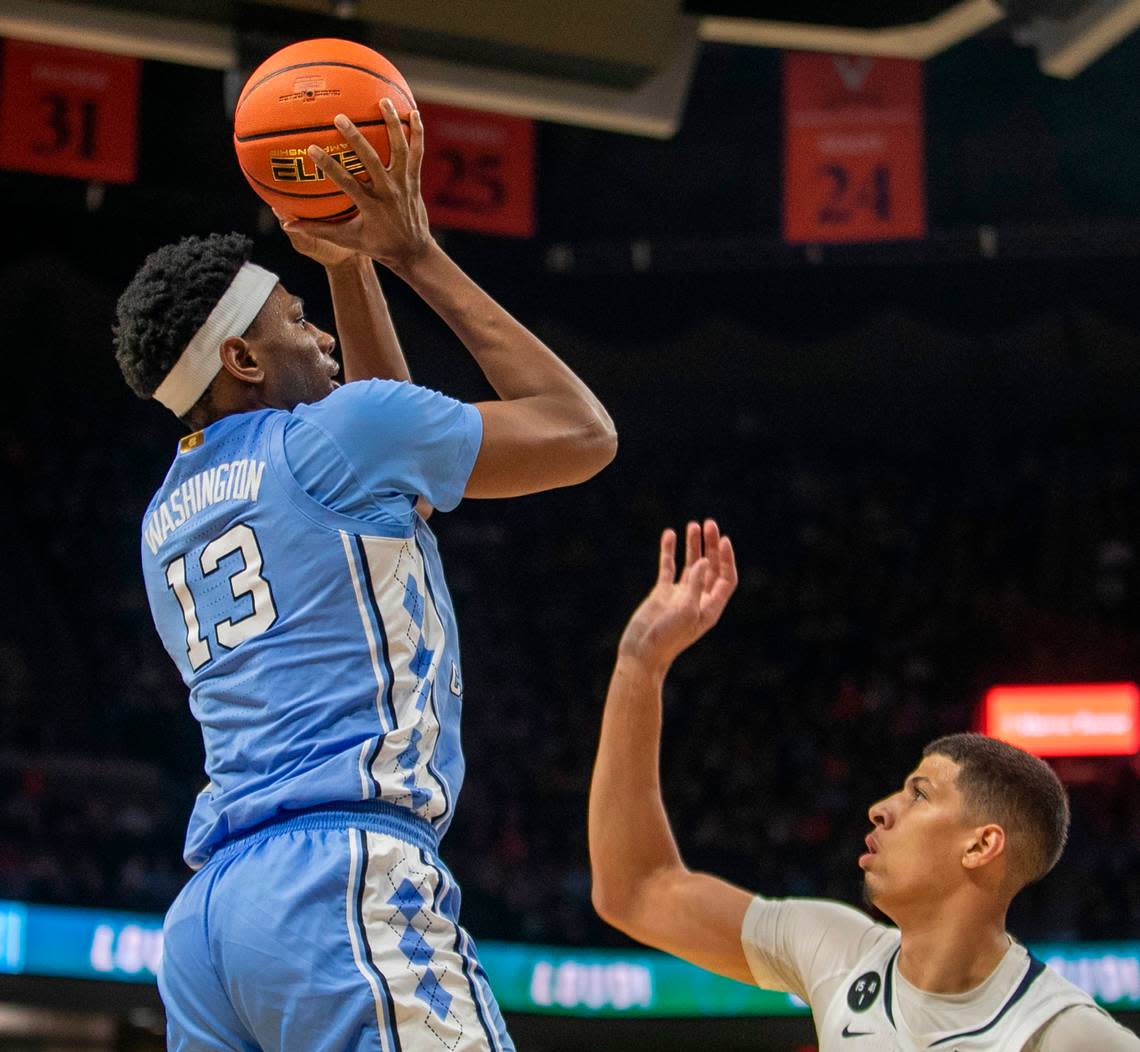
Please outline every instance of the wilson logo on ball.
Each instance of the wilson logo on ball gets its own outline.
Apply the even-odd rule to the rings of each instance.
[[[325,77],[311,76],[308,77],[301,77],[294,81],[291,92],[278,96],[278,102],[284,103],[292,101],[313,102],[320,98],[336,97],[342,93],[336,88],[329,89]]]

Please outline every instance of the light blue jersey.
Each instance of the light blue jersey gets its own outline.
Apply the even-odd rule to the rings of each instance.
[[[204,738],[209,784],[198,797],[187,835],[186,859],[198,869],[166,914],[160,982],[171,1052],[335,1052],[514,1052],[472,939],[459,924],[460,893],[437,852],[464,775],[459,730],[462,684],[456,628],[433,535],[414,509],[420,495],[444,511],[459,503],[482,438],[477,409],[407,383],[370,381],[345,385],[314,405],[230,416],[185,440],[143,523],[143,561],[150,604],[163,642],[182,672]]]
[[[328,804],[383,800],[426,820],[442,835],[450,822],[465,768],[459,737],[462,682],[456,625],[433,533],[414,510],[418,496],[444,511],[459,503],[481,442],[481,419],[476,408],[408,383],[375,380],[346,384],[316,404],[228,416],[184,441],[143,521],[142,556],[150,607],[159,633],[190,691],[190,706],[203,731],[209,783],[197,799],[187,834],[185,859],[197,869],[223,841],[290,812]]]

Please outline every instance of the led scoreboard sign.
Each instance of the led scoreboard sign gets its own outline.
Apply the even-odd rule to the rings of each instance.
[[[585,1017],[751,1017],[808,1015],[807,1005],[792,995],[763,990],[709,973],[677,959],[653,951],[552,947],[488,941],[480,943],[480,957],[498,1000],[505,1011]],[[153,984],[160,966],[163,946],[161,915],[44,906],[0,900],[0,975],[28,975]],[[1109,1009],[1120,1011],[1140,1010],[1140,942],[1031,944],[1030,950]]]
[[[995,686],[988,691],[983,702],[982,731],[988,735],[1008,742],[1038,756],[1053,757],[1129,756],[1140,752],[1140,690],[1135,683],[1105,684],[1011,685]]]

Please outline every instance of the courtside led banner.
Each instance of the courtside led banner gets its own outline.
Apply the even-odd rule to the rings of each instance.
[[[480,942],[480,957],[501,1007],[508,1011],[591,1017],[706,1017],[807,1015],[807,1006],[790,994],[766,991],[712,974],[654,951],[561,948],[485,941]],[[46,906],[0,900],[0,973],[154,983],[162,952],[162,916]],[[1140,1010],[1140,942],[1034,944],[1029,947],[1038,957],[1094,997],[1104,1007],[1116,1010]]]
[[[59,176],[118,183],[133,182],[136,172],[140,62],[135,58],[9,39],[3,42],[3,64],[0,85],[0,167]]]
[[[792,243],[860,242],[924,237],[926,229],[924,186],[924,134],[921,63],[906,59],[791,52],[784,54],[784,235]]]
[[[1036,755],[1045,757],[1133,755],[1140,751],[1140,689],[1133,683],[1109,684],[1015,685],[995,686],[988,691],[983,702],[982,731],[988,735],[1008,742]]]

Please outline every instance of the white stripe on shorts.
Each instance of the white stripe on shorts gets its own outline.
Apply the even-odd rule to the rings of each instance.
[[[393,1032],[395,1024],[391,1017],[390,994],[382,974],[374,974],[371,958],[366,963],[365,956],[369,952],[367,935],[363,932],[358,932],[358,900],[360,893],[360,873],[362,857],[365,850],[362,831],[349,828],[347,832],[349,844],[349,870],[346,894],[346,919],[354,961],[358,969],[369,983],[375,1004],[377,1023],[382,1052],[402,1052],[398,1035]]]
[[[459,926],[455,926],[456,937],[455,948],[464,961],[464,971],[470,988],[478,1006],[480,1021],[490,1042],[493,1052],[503,1052],[503,1047],[496,1029],[492,1021],[492,1015],[483,986],[476,975],[472,941],[465,930]],[[445,871],[433,866],[438,874],[441,882],[438,898],[442,899],[447,895],[451,886]],[[426,862],[427,858],[421,850],[421,859]]]
[[[417,849],[388,835],[364,832],[367,857],[360,908],[370,960],[385,979],[394,1003],[394,1013],[403,1052],[495,1052],[481,1018],[464,968],[466,962],[456,948],[460,943],[456,926],[437,909],[442,891],[440,871],[420,859]]]

